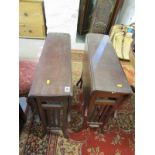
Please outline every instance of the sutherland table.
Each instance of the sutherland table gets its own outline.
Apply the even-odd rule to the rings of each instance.
[[[62,129],[65,137],[66,136],[67,138],[67,132],[66,134],[68,112],[69,102],[70,104],[72,93],[72,87],[71,64],[71,52],[70,37],[68,34],[56,33],[49,33],[45,41],[42,53],[39,60],[33,80],[31,90],[30,88],[29,98],[33,98],[37,106],[41,120],[45,130],[46,131],[53,129]]]
[[[83,79],[84,101],[85,109],[87,113],[87,124],[96,126],[99,125],[104,125],[108,118],[108,117],[114,113],[114,109],[118,107],[121,104],[132,94],[132,91],[129,85],[124,72],[118,59],[114,49],[112,45],[108,35],[96,34],[91,33],[86,35],[86,51],[84,56],[83,71],[82,79]]]

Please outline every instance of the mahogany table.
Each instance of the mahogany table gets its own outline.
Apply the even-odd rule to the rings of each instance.
[[[100,126],[98,125],[104,126],[104,125],[110,116],[114,113],[114,109],[118,108],[132,93],[132,91],[128,83],[127,79],[116,54],[108,35],[104,35],[100,34],[91,33],[86,35],[86,51],[84,56],[83,69],[82,80],[83,80],[84,102],[84,110],[86,114],[87,124],[94,126]]]
[[[67,125],[67,120],[69,108],[69,106],[73,92],[72,89],[72,85],[71,62],[71,52],[70,37],[68,34],[58,33],[49,33],[45,41],[42,53],[40,57],[39,62],[36,69],[31,88],[29,93],[29,97],[31,100],[33,99],[37,106],[42,123],[43,123],[44,129],[46,131],[58,129],[62,129],[65,137],[67,137],[67,131],[66,133]]]

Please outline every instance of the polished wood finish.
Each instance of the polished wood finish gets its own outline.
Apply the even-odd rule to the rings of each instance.
[[[71,52],[70,37],[68,34],[58,33],[49,33],[46,38],[42,53],[39,60],[34,77],[29,95],[29,98],[35,98],[35,103],[36,101],[38,109],[44,128],[47,132],[47,128],[51,128],[51,125],[56,126],[54,127],[60,126],[60,110],[64,111],[63,112],[63,123],[62,128],[64,132],[64,134],[67,138],[67,135],[66,131],[67,126],[68,108],[70,103],[71,97],[73,93],[72,88],[71,62]]]
[[[71,65],[71,51],[70,38],[68,34],[50,33],[49,33],[46,38],[42,53],[37,66],[32,85],[30,92],[31,97],[32,96],[44,96],[49,97],[54,96],[52,97],[59,96],[72,96],[72,90]],[[69,87],[71,91],[65,91],[65,87]],[[47,84],[47,80],[50,80],[50,84]]]
[[[108,35],[104,35],[100,34],[91,33],[86,35],[86,52],[84,56],[85,56],[83,64],[83,72],[82,77],[83,81],[84,99],[85,105],[84,110],[87,111],[87,120],[89,123],[94,121],[95,119],[95,122],[104,125],[108,118],[120,104],[132,94],[132,91],[129,85],[124,72],[118,59],[110,40]]]

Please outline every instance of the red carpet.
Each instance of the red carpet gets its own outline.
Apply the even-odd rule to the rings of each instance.
[[[134,96],[124,104],[117,112],[117,116],[114,118],[109,118],[108,122],[104,128],[104,133],[101,133],[99,129],[96,129],[88,128],[79,132],[74,132],[70,129],[70,135],[68,140],[66,139],[62,136],[58,136],[51,134],[49,138],[49,145],[47,153],[49,155],[103,155],[134,155],[134,102]],[[70,124],[70,127],[75,129],[75,125],[73,124],[72,126],[72,123],[76,122],[76,125],[80,124],[81,119],[80,118],[82,115],[77,110],[72,113],[75,113]]]
[[[72,65],[73,69],[72,74],[73,72],[73,81],[74,89],[73,87],[74,94],[72,103],[71,120],[69,126],[69,139],[64,138],[61,132],[56,134],[52,133],[48,134],[43,137],[42,134],[42,125],[35,119],[33,120],[29,118],[27,122],[20,137],[20,148],[19,146],[20,155],[45,155],[43,154],[50,155],[134,155],[135,139],[134,141],[135,117],[135,110],[134,106],[135,104],[134,95],[126,102],[120,107],[116,113],[114,118],[109,118],[108,122],[104,128],[104,133],[100,133],[100,129],[94,129],[90,128],[82,130],[82,126],[83,118],[81,113],[82,105],[82,90],[79,90],[75,85],[80,76],[82,67],[82,53],[73,53],[72,58],[73,60]],[[133,83],[134,79],[134,71],[126,65],[124,68],[125,72],[130,83]]]

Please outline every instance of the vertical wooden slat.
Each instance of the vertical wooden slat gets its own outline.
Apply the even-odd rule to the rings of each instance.
[[[108,120],[110,115],[111,115],[113,108],[112,106],[108,106],[108,109],[104,115],[105,115],[102,121],[103,123],[103,127],[104,125],[107,121]]]
[[[106,107],[104,106],[99,107],[101,108],[101,109],[98,121],[100,121],[103,113]]]
[[[41,108],[41,103],[39,98],[36,98],[38,108],[39,112],[41,118],[40,118],[42,122],[44,129],[45,133],[47,131],[46,127],[47,127],[45,115],[45,113],[42,107]]]
[[[58,126],[58,117],[57,119],[58,113],[58,109],[59,108],[55,109],[55,125]]]
[[[89,100],[91,101],[89,101],[88,110],[89,114],[91,114],[93,112],[94,108],[95,99],[95,95],[91,95]]]
[[[95,108],[94,107],[95,111],[94,112],[92,121],[95,122],[97,115],[97,106],[94,106]]]
[[[94,105],[93,110],[89,115],[88,113],[89,117],[89,121],[93,121],[96,109],[96,105],[95,107]]]
[[[62,128],[64,135],[64,137],[68,138],[68,135],[66,130],[68,126],[67,115],[68,106],[69,102],[68,104],[68,99],[64,101],[63,106],[63,124]]]
[[[60,128],[60,110],[62,109],[57,109],[57,117],[58,125]]]
[[[94,122],[98,122],[98,121],[100,114],[100,110],[99,109],[100,107],[96,105],[94,105],[94,110],[92,120]]]
[[[56,126],[55,119],[55,109],[52,109],[52,120],[53,126]]]
[[[46,119],[47,117],[47,123],[50,128],[52,125],[51,115],[51,111],[50,110],[46,110],[46,115],[47,113],[46,117],[47,115]]]
[[[68,97],[68,102],[67,115],[67,121],[69,121],[71,117],[70,116],[70,107],[72,106],[70,106],[72,102],[72,98],[70,97]]]
[[[108,111],[110,107],[108,106],[104,106],[104,108],[101,115],[100,120],[101,121],[103,122],[104,118],[105,120],[106,114]]]

